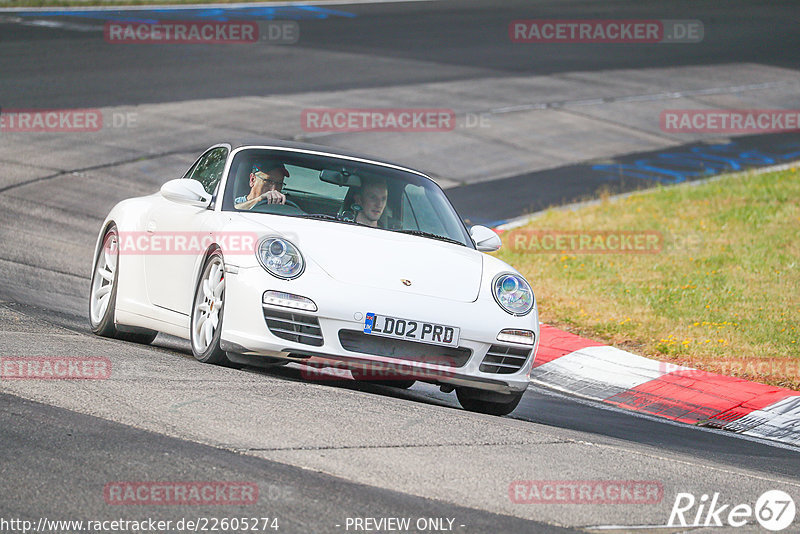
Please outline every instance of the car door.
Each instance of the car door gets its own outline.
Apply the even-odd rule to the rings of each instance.
[[[213,210],[213,203],[207,209],[171,201],[159,196],[146,218],[146,231],[150,239],[151,249],[145,257],[145,269],[149,299],[154,305],[187,315],[191,313],[192,300],[195,287],[195,267],[205,251],[203,237],[215,232],[219,215]],[[229,151],[228,147],[220,146],[208,150],[185,175],[183,179],[199,181],[207,192],[214,194],[222,175]]]

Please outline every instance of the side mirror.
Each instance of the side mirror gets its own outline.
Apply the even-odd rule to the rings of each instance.
[[[212,198],[211,194],[207,193],[200,182],[192,179],[182,179],[169,180],[161,187],[160,191],[162,196],[167,199],[174,202],[205,208],[209,206]]]
[[[492,252],[498,250],[502,244],[500,237],[492,230],[484,226],[477,225],[470,228],[470,233],[471,237],[479,251],[488,252]]]

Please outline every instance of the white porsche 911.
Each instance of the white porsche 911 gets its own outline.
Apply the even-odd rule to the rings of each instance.
[[[468,410],[505,416],[516,407],[527,387],[540,332],[534,293],[526,280],[509,265],[483,252],[498,250],[501,240],[491,229],[474,225],[469,232],[439,186],[425,174],[398,165],[310,145],[271,141],[254,143],[223,143],[209,148],[182,177],[165,183],[158,194],[122,201],[112,209],[102,226],[96,246],[90,296],[90,323],[95,334],[148,343],[160,332],[189,339],[197,361],[230,365],[298,362],[310,369],[336,367],[349,369],[354,378],[408,387],[417,379],[439,385],[445,393],[455,390],[460,404]]]

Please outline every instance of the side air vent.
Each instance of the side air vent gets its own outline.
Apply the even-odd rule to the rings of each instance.
[[[531,350],[530,348],[520,348],[502,345],[491,345],[479,368],[480,372],[500,374],[512,374],[519,371],[523,366],[529,357]]]
[[[277,311],[271,308],[264,307],[263,310],[266,323],[271,333],[282,339],[314,346],[323,346],[323,338],[317,317],[291,312]]]

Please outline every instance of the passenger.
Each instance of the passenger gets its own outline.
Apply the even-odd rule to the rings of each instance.
[[[250,192],[245,196],[237,197],[234,201],[235,208],[242,210],[250,210],[257,204],[264,201],[269,204],[284,204],[286,200],[286,196],[280,192],[284,184],[284,178],[289,177],[289,173],[281,162],[271,160],[258,163],[253,165],[249,177]]]
[[[352,207],[356,214],[355,222],[376,228],[386,206],[388,197],[388,191],[386,181],[381,179],[375,179],[373,180],[363,180],[361,188],[353,196],[354,201]]]

